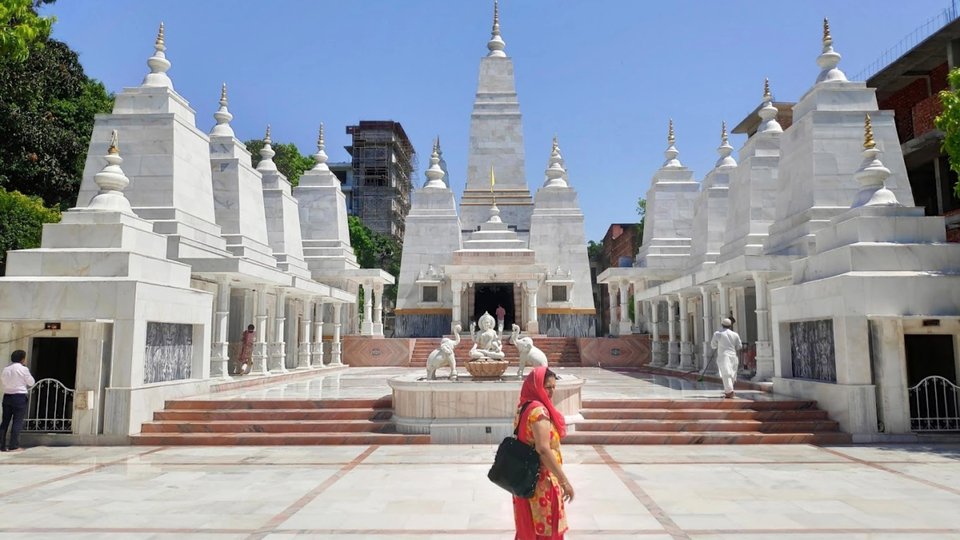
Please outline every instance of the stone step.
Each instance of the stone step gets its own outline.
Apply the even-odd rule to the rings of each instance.
[[[225,420],[266,421],[278,418],[286,420],[380,420],[385,421],[391,419],[393,414],[391,409],[292,409],[221,409],[183,410],[179,409],[158,411],[154,413],[154,421],[184,421]]]
[[[601,445],[622,445],[721,444],[814,444],[818,445],[849,444],[853,441],[849,434],[837,432],[803,433],[722,432],[685,432],[681,433],[669,432],[645,432],[591,431],[589,432],[574,432],[567,435],[563,442],[564,445],[578,444]]]
[[[712,410],[744,409],[756,411],[791,410],[818,410],[814,400],[762,400],[756,401],[744,399],[682,399],[678,400],[660,399],[604,400],[605,399],[582,400],[582,409],[622,409],[637,410],[660,409],[685,409]]]
[[[392,408],[392,399],[389,395],[375,399],[323,399],[319,400],[297,399],[269,399],[247,400],[199,400],[191,399],[169,400],[165,402],[165,410],[190,410],[281,409],[388,409]]]
[[[304,433],[171,433],[141,434],[130,437],[133,445],[166,446],[236,446],[259,445],[269,446],[286,445],[343,445],[430,444],[430,435],[409,435],[394,433]]]
[[[747,409],[598,409],[590,408],[582,411],[583,418],[591,420],[713,420],[721,419],[732,420],[789,421],[818,420],[828,420],[828,412],[817,409],[759,411]]]
[[[172,421],[156,421],[143,424],[141,433],[145,434],[160,433],[356,433],[360,432],[379,433],[396,433],[392,423],[388,421],[311,421],[279,419],[253,422],[240,420],[211,420],[190,422]]]
[[[576,424],[576,432],[740,432],[781,433],[836,432],[839,427],[837,422],[829,420],[819,421],[782,421],[772,422],[752,420],[586,420]]]

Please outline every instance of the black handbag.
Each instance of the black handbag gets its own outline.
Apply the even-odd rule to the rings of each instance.
[[[530,402],[526,402],[521,410],[520,419],[513,435],[503,439],[498,448],[494,462],[487,476],[492,482],[516,496],[522,498],[529,498],[533,497],[541,466],[540,457],[535,448],[520,441],[518,437],[518,431],[523,419],[523,415]]]

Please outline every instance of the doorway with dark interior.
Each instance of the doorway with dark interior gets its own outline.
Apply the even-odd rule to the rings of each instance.
[[[472,322],[477,322],[485,312],[496,318],[496,311],[499,305],[505,309],[504,324],[504,331],[508,332],[515,320],[513,283],[485,283],[475,285],[474,312]]]
[[[948,334],[906,334],[904,340],[906,357],[911,425],[915,431],[960,431],[960,413],[957,396],[957,361],[954,349],[954,337]],[[916,388],[926,377],[940,377],[928,381]]]
[[[25,427],[33,431],[68,431],[73,409],[73,394],[76,384],[78,337],[37,337],[32,340],[32,353],[28,359],[31,372],[37,382],[32,394]],[[61,385],[40,382],[45,379],[57,380]]]

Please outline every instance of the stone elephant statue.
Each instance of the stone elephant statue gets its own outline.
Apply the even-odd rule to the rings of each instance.
[[[513,323],[510,343],[517,347],[519,354],[519,363],[518,376],[523,376],[524,368],[528,365],[532,367],[547,366],[548,362],[546,354],[534,345],[532,338],[528,336],[520,337],[521,331],[518,325]]]
[[[461,329],[460,325],[456,325],[454,328],[455,339],[443,338],[439,347],[431,352],[428,358],[426,367],[427,373],[427,377],[432,380],[436,380],[436,372],[439,367],[450,367],[450,372],[449,379],[458,379],[455,356],[454,352],[456,347],[460,342],[461,338],[459,333]]]

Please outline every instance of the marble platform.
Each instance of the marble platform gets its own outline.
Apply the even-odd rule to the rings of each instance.
[[[391,378],[387,381],[392,390],[392,401],[396,428],[399,433],[431,434],[431,443],[438,444],[471,443],[489,443],[498,442],[513,432],[513,419],[522,382],[519,377],[514,376],[492,381],[478,381],[465,374],[456,380],[441,378],[426,381],[422,374],[407,374]],[[558,377],[553,403],[565,417],[572,430],[576,422],[580,420],[581,396],[584,380],[571,374],[563,374]]]

